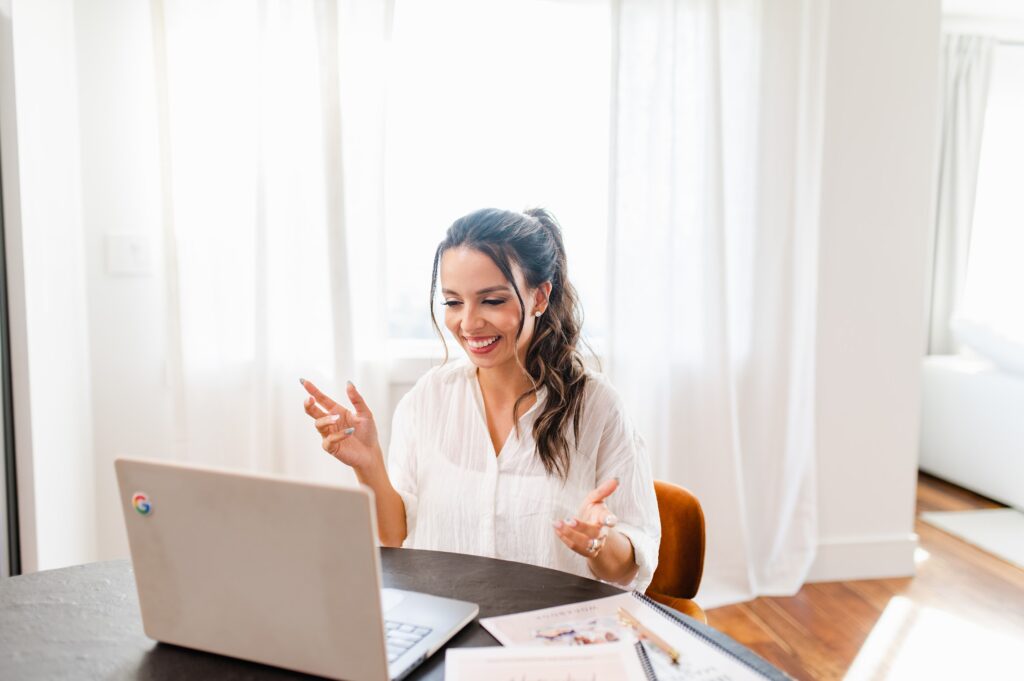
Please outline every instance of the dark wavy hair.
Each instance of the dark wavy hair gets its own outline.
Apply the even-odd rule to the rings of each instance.
[[[550,281],[552,286],[545,314],[536,318],[534,333],[527,351],[523,370],[534,386],[518,397],[513,409],[513,419],[518,432],[519,409],[523,401],[543,386],[547,388],[547,398],[542,411],[534,421],[533,432],[538,455],[548,474],[567,479],[570,462],[570,446],[567,436],[570,421],[575,442],[579,441],[580,425],[587,379],[582,356],[577,350],[583,318],[577,293],[567,277],[567,260],[560,227],[553,215],[545,209],[535,208],[520,213],[487,207],[455,220],[435,252],[431,288],[431,317],[433,325],[445,346],[445,362],[448,358],[448,349],[434,313],[434,307],[440,260],[445,251],[459,247],[467,247],[487,255],[499,268],[513,289],[520,305],[520,320],[513,348],[517,348],[525,323],[525,303],[513,275],[513,264],[518,265],[531,289]]]

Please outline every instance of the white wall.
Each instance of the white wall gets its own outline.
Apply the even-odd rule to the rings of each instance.
[[[819,553],[810,578],[819,581],[913,574],[916,539],[913,534],[919,413],[920,367],[925,330],[924,311],[927,234],[930,227],[937,139],[938,72],[940,0],[832,0],[830,15],[822,186],[818,306],[819,318],[817,395],[819,471]]]
[[[77,61],[80,90],[79,107],[83,132],[81,150],[83,203],[82,214],[88,281],[90,348],[89,362],[94,378],[92,396],[94,427],[95,483],[98,555],[105,560],[129,555],[112,461],[119,456],[167,457],[171,450],[171,398],[164,380],[165,328],[162,265],[161,183],[150,3],[131,0],[92,0],[76,4]],[[150,246],[151,275],[121,276],[107,273],[105,258],[105,237],[126,234],[144,237]]]
[[[13,57],[14,91],[4,86],[4,174],[6,215],[8,263],[14,276],[11,289],[12,365],[15,393],[18,482],[22,540],[22,570],[27,572],[92,561],[96,556],[89,362],[80,205],[78,90],[75,71],[75,33],[73,0],[21,0],[11,3],[10,43],[1,47]],[[16,192],[15,205],[9,203],[8,191]],[[16,163],[8,164],[8,154],[16,154]],[[8,149],[11,135],[17,141]]]

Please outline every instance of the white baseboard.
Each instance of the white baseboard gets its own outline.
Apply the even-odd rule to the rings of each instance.
[[[914,576],[915,572],[915,551],[918,545],[918,537],[914,532],[903,535],[895,535],[833,539],[822,539],[819,544],[816,558],[808,574],[806,582],[827,582]]]

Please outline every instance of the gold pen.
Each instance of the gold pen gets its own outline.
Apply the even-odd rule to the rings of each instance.
[[[672,660],[673,664],[677,664],[680,656],[679,652],[661,638],[655,634],[642,624],[626,610],[620,606],[618,613],[620,620],[638,632],[640,638],[649,640],[664,652]]]

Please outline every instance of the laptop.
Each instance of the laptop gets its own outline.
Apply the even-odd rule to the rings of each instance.
[[[174,463],[121,458],[115,464],[145,634],[158,641],[347,681],[400,680],[478,615],[478,605],[409,591],[382,588],[372,491],[362,487],[340,487]]]

